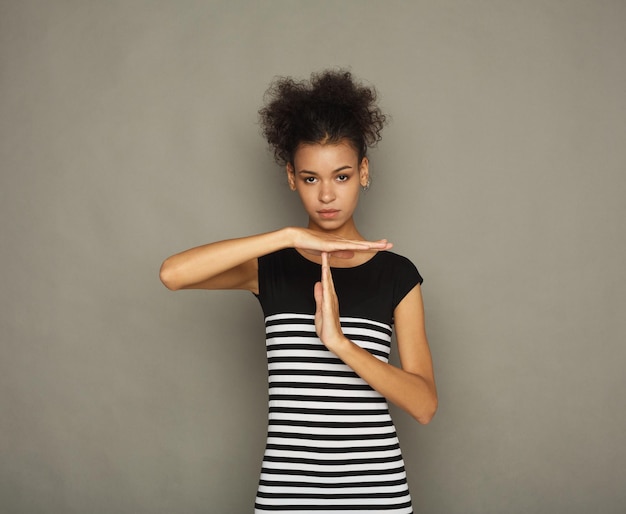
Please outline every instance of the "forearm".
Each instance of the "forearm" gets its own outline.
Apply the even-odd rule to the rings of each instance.
[[[161,266],[160,277],[165,286],[173,290],[181,289],[205,282],[227,271],[242,265],[254,259],[280,249],[292,246],[293,230],[289,228],[285,228],[275,231],[241,238],[226,240],[208,244],[190,249],[167,258]]]
[[[256,280],[256,259],[262,256],[284,248],[297,248],[315,253],[330,252],[339,257],[352,256],[355,251],[384,250],[391,248],[391,244],[384,240],[378,241],[349,240],[330,234],[297,227],[288,227],[279,230],[258,235],[222,241],[193,248],[170,257],[162,264],[160,276],[162,281],[168,288],[173,290],[194,287],[200,287],[210,289],[253,289],[250,283]]]
[[[345,337],[339,343],[333,346],[332,351],[373,388],[393,403],[407,412],[419,422],[425,424],[431,420],[437,408],[437,395],[434,383],[423,376],[405,371],[381,360]]]

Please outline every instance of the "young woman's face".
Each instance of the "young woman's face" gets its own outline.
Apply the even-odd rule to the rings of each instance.
[[[292,190],[297,191],[309,218],[309,228],[334,232],[348,232],[354,228],[353,215],[357,205],[361,186],[366,186],[369,178],[368,161],[366,157],[359,162],[358,153],[348,142],[343,141],[337,144],[301,144],[295,152],[293,165],[287,164],[288,181]]]

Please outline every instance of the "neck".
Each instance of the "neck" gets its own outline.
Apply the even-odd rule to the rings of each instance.
[[[358,240],[363,240],[365,239],[359,232],[352,218],[350,220],[339,227],[333,228],[326,228],[319,225],[309,219],[308,225],[307,229],[334,235],[345,239]]]

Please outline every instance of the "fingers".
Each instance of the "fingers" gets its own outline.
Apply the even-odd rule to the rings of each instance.
[[[328,255],[329,252],[321,252],[322,262],[322,268],[323,270],[328,267],[329,260]]]
[[[391,249],[394,245],[386,240],[388,239],[382,239],[371,243],[375,245],[377,245],[372,247],[372,249],[387,250]]]
[[[329,259],[329,252],[321,252],[321,260],[322,258],[321,267],[321,283],[322,301],[324,306],[326,299],[327,301],[328,285]]]
[[[296,236],[298,236],[294,242],[294,247],[313,253],[318,254],[323,251],[332,253],[341,258],[350,258],[354,252],[360,251],[377,250],[387,250],[394,246],[385,239],[373,241],[348,239],[331,234],[315,230],[305,229],[299,229]]]
[[[329,261],[331,255],[327,252],[322,252],[322,288],[323,298],[325,301],[325,306],[332,308],[333,304],[332,303],[335,295],[335,291]]]
[[[329,279],[332,280],[330,273],[329,256],[329,252],[321,252],[322,262],[322,279],[323,291],[325,295],[328,288]]]
[[[374,242],[364,241],[334,240],[333,241],[329,241],[324,245],[325,247],[322,251],[328,252],[330,254],[334,257],[346,259],[352,258],[356,252],[364,252],[373,250],[384,251],[392,248],[393,244],[385,240],[376,241]],[[319,255],[322,252],[316,253]]]
[[[374,241],[344,240],[338,239],[336,240],[328,241],[328,246],[333,248],[328,251],[339,250],[350,250],[359,251],[376,249],[379,250],[385,250],[390,248],[394,245],[385,239]]]
[[[330,350],[344,338],[341,326],[339,311],[338,299],[335,290],[330,265],[330,254],[327,252],[322,252],[321,281],[315,284],[314,292],[316,304],[316,314],[315,316],[316,328],[318,335],[322,341]]]

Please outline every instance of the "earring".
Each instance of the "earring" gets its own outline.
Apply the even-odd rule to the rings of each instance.
[[[369,179],[368,179],[366,184],[363,186],[362,187],[363,192],[367,192],[369,190],[370,186],[371,183]]]

